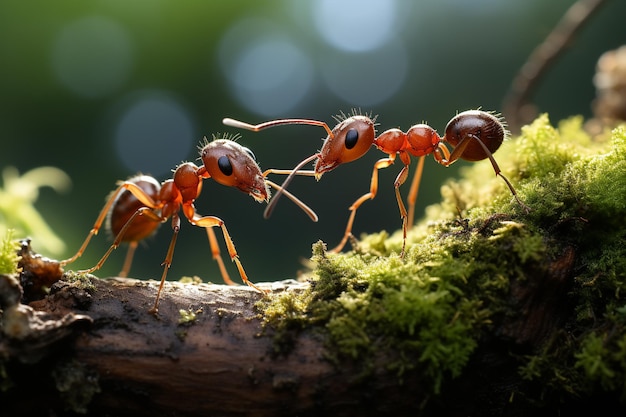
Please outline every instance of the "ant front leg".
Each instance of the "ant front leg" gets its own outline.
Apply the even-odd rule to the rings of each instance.
[[[150,313],[156,315],[158,312],[158,304],[160,299],[160,295],[169,270],[171,266],[172,261],[177,238],[180,228],[180,219],[178,213],[172,213],[172,225],[173,233],[165,260],[163,261],[162,266],[164,267],[159,286],[155,300],[154,306],[149,310]]]
[[[229,275],[224,264],[219,247],[215,233],[212,227],[208,227],[204,229],[206,229],[213,259],[215,260],[218,265],[221,274],[224,281],[227,285],[237,285],[232,280]]]
[[[242,281],[251,287],[264,294],[268,291],[263,290],[250,282],[244,269],[241,263],[233,242],[223,220],[215,216],[198,216],[195,211],[194,207],[191,205],[183,208],[184,212],[191,224],[207,229],[207,233],[211,233],[208,230],[214,227],[220,227],[222,231],[229,255],[231,259],[236,265]],[[225,268],[222,273],[225,282],[231,281],[232,282],[228,276],[224,276]],[[218,243],[210,240],[210,244]],[[219,256],[219,250],[217,252]]]
[[[374,166],[371,179],[370,187],[370,191],[359,198],[349,207],[351,213],[341,242],[329,252],[337,253],[341,251],[349,239],[352,235],[352,230],[353,224],[357,210],[364,201],[375,198],[378,188],[378,170],[389,166],[393,164],[395,160],[395,154],[391,154],[388,158],[384,158],[377,161]]]

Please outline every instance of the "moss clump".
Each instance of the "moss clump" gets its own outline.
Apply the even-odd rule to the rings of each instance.
[[[13,239],[14,230],[8,229],[6,232],[4,237],[0,243],[0,274],[15,274],[19,272],[18,264],[20,260],[18,253],[20,246],[19,242]]]
[[[442,202],[427,208],[426,215],[409,233],[405,258],[398,257],[402,244],[402,231],[362,236],[359,252],[328,254],[320,241],[313,246],[314,265],[310,289],[300,293],[282,293],[259,306],[268,326],[276,330],[277,350],[285,352],[296,331],[307,328],[325,335],[328,359],[361,364],[363,378],[382,362],[388,364],[388,370],[402,378],[408,371],[417,371],[432,386],[432,393],[441,392],[447,381],[461,374],[480,345],[495,338],[518,344],[516,357],[520,380],[536,382],[541,389],[536,398],[557,398],[588,395],[597,390],[616,391],[626,402],[626,291],[626,232],[623,216],[626,211],[626,128],[618,128],[604,138],[590,138],[582,129],[582,118],[572,118],[553,128],[545,114],[523,129],[521,136],[504,144],[495,156],[505,175],[511,180],[521,198],[532,210],[528,213],[514,200],[504,182],[496,178],[488,161],[470,165],[462,171],[463,178],[442,186]]]
[[[93,282],[94,276],[90,274],[83,273],[79,273],[74,271],[68,271],[63,274],[64,279],[73,284],[77,288],[84,290],[90,293],[94,292],[96,288]]]
[[[53,371],[53,377],[56,384],[56,387],[64,401],[66,409],[79,414],[86,414],[88,410],[88,406],[94,395],[100,392],[100,388],[97,374],[93,371],[88,369],[84,364],[76,361],[70,361],[57,364],[57,366]]]
[[[179,311],[179,315],[178,324],[181,325],[190,325],[194,323],[197,319],[197,317],[196,312],[190,310],[180,309]]]

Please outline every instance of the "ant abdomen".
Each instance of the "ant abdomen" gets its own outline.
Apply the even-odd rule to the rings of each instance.
[[[106,228],[111,232],[112,236],[117,236],[118,234],[131,217],[138,209],[145,205],[139,200],[128,190],[123,190],[116,199],[107,215]],[[139,241],[153,234],[160,225],[160,223],[143,216],[136,216],[131,224],[127,228],[123,236],[122,241],[128,242]],[[158,196],[161,186],[154,178],[146,175],[138,175],[128,179],[127,181],[134,183],[148,195],[156,200]]]
[[[479,110],[470,110],[460,113],[450,120],[446,127],[444,140],[455,147],[465,138],[472,137],[481,141],[492,154],[496,152],[506,137],[507,133],[503,122],[494,114]],[[480,143],[476,140],[465,140],[466,145],[460,157],[465,160],[470,161],[478,161],[489,157]]]

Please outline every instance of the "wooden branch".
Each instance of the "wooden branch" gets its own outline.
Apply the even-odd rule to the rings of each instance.
[[[3,299],[3,334],[0,340],[0,351],[9,365],[15,389],[2,396],[3,409],[15,412],[43,413],[62,411],[66,408],[91,415],[142,416],[168,415],[201,416],[211,415],[238,416],[311,415],[326,411],[336,415],[378,415],[382,412],[415,411],[414,395],[406,395],[416,388],[410,382],[398,388],[397,378],[383,372],[365,388],[355,381],[358,364],[337,368],[324,358],[323,340],[306,331],[300,334],[292,351],[286,356],[275,355],[271,332],[265,330],[254,306],[263,295],[246,286],[166,283],[157,317],[148,312],[153,303],[158,283],[124,278],[60,281],[53,285],[49,295],[28,305],[17,303],[19,287],[14,277],[4,275],[2,293],[15,295]],[[293,281],[265,284],[275,294],[285,291],[303,291],[308,285]],[[33,386],[44,401],[30,401]],[[17,321],[22,325],[14,327],[8,323]]]

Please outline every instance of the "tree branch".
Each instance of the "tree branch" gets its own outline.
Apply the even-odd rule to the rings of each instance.
[[[266,332],[254,305],[264,296],[246,286],[166,283],[157,318],[148,312],[156,293],[156,283],[122,278],[104,280],[93,278],[88,280],[58,281],[45,298],[26,305],[4,303],[4,332],[0,347],[18,387],[33,386],[33,377],[46,381],[37,389],[49,402],[30,402],[31,390],[15,389],[2,399],[3,409],[19,413],[26,411],[38,413],[65,409],[97,415],[138,416],[171,415],[197,416],[215,415],[238,416],[311,415],[321,412],[330,412],[334,415],[375,415],[386,410],[394,411],[415,409],[406,394],[411,384],[399,390],[394,376],[384,374],[366,389],[353,381],[359,364],[338,369],[324,358],[323,339],[307,332],[301,334],[288,356],[275,354],[271,332]],[[309,285],[288,281],[264,285],[274,293],[302,291]],[[6,326],[20,316],[22,327]],[[14,278],[1,276],[6,288]],[[15,284],[10,292],[19,291]],[[30,346],[27,354],[23,346]]]

